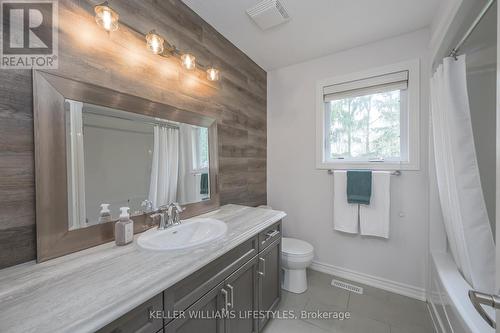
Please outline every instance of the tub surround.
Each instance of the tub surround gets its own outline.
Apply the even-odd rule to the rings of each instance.
[[[0,271],[0,332],[87,332],[94,331],[106,325],[209,263],[286,216],[285,212],[227,204],[216,211],[199,216],[218,219],[227,223],[228,229],[226,236],[220,241],[198,248],[184,251],[158,252],[142,250],[136,243],[122,247],[115,246],[113,242],[38,264],[31,262],[26,263]],[[50,315],[47,315],[46,309],[50,309]]]

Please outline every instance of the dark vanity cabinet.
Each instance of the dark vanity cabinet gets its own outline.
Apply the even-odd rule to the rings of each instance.
[[[165,291],[99,331],[119,333],[129,332],[152,333],[162,332],[168,333],[258,333],[267,322],[267,316],[260,315],[275,309],[280,301],[281,293],[281,220],[179,282]],[[163,319],[151,319],[145,309],[157,310],[159,306],[163,311]]]

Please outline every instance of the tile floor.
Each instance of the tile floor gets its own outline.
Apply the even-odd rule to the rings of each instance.
[[[294,294],[283,291],[282,299],[279,310],[292,310],[300,316],[301,311],[328,311],[349,312],[351,316],[349,320],[304,318],[296,319],[272,319],[262,333],[294,333],[298,332],[317,333],[333,332],[338,333],[430,333],[434,332],[432,322],[428,312],[426,303],[416,300],[357,283],[353,283],[364,288],[363,296],[331,286],[332,276],[318,272],[308,270],[309,288],[304,294]]]

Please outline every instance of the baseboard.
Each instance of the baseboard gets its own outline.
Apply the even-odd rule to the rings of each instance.
[[[310,267],[310,269],[332,275],[352,281],[364,284],[370,286],[405,296],[426,302],[426,293],[425,289],[386,279],[362,273],[332,265],[313,261]]]

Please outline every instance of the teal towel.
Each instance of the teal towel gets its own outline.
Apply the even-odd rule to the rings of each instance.
[[[201,173],[200,188],[200,194],[208,194],[209,192],[209,188],[208,173],[203,173],[202,175]]]
[[[355,204],[362,204],[369,205],[372,191],[372,170],[348,170],[347,173],[347,199],[348,203]]]

